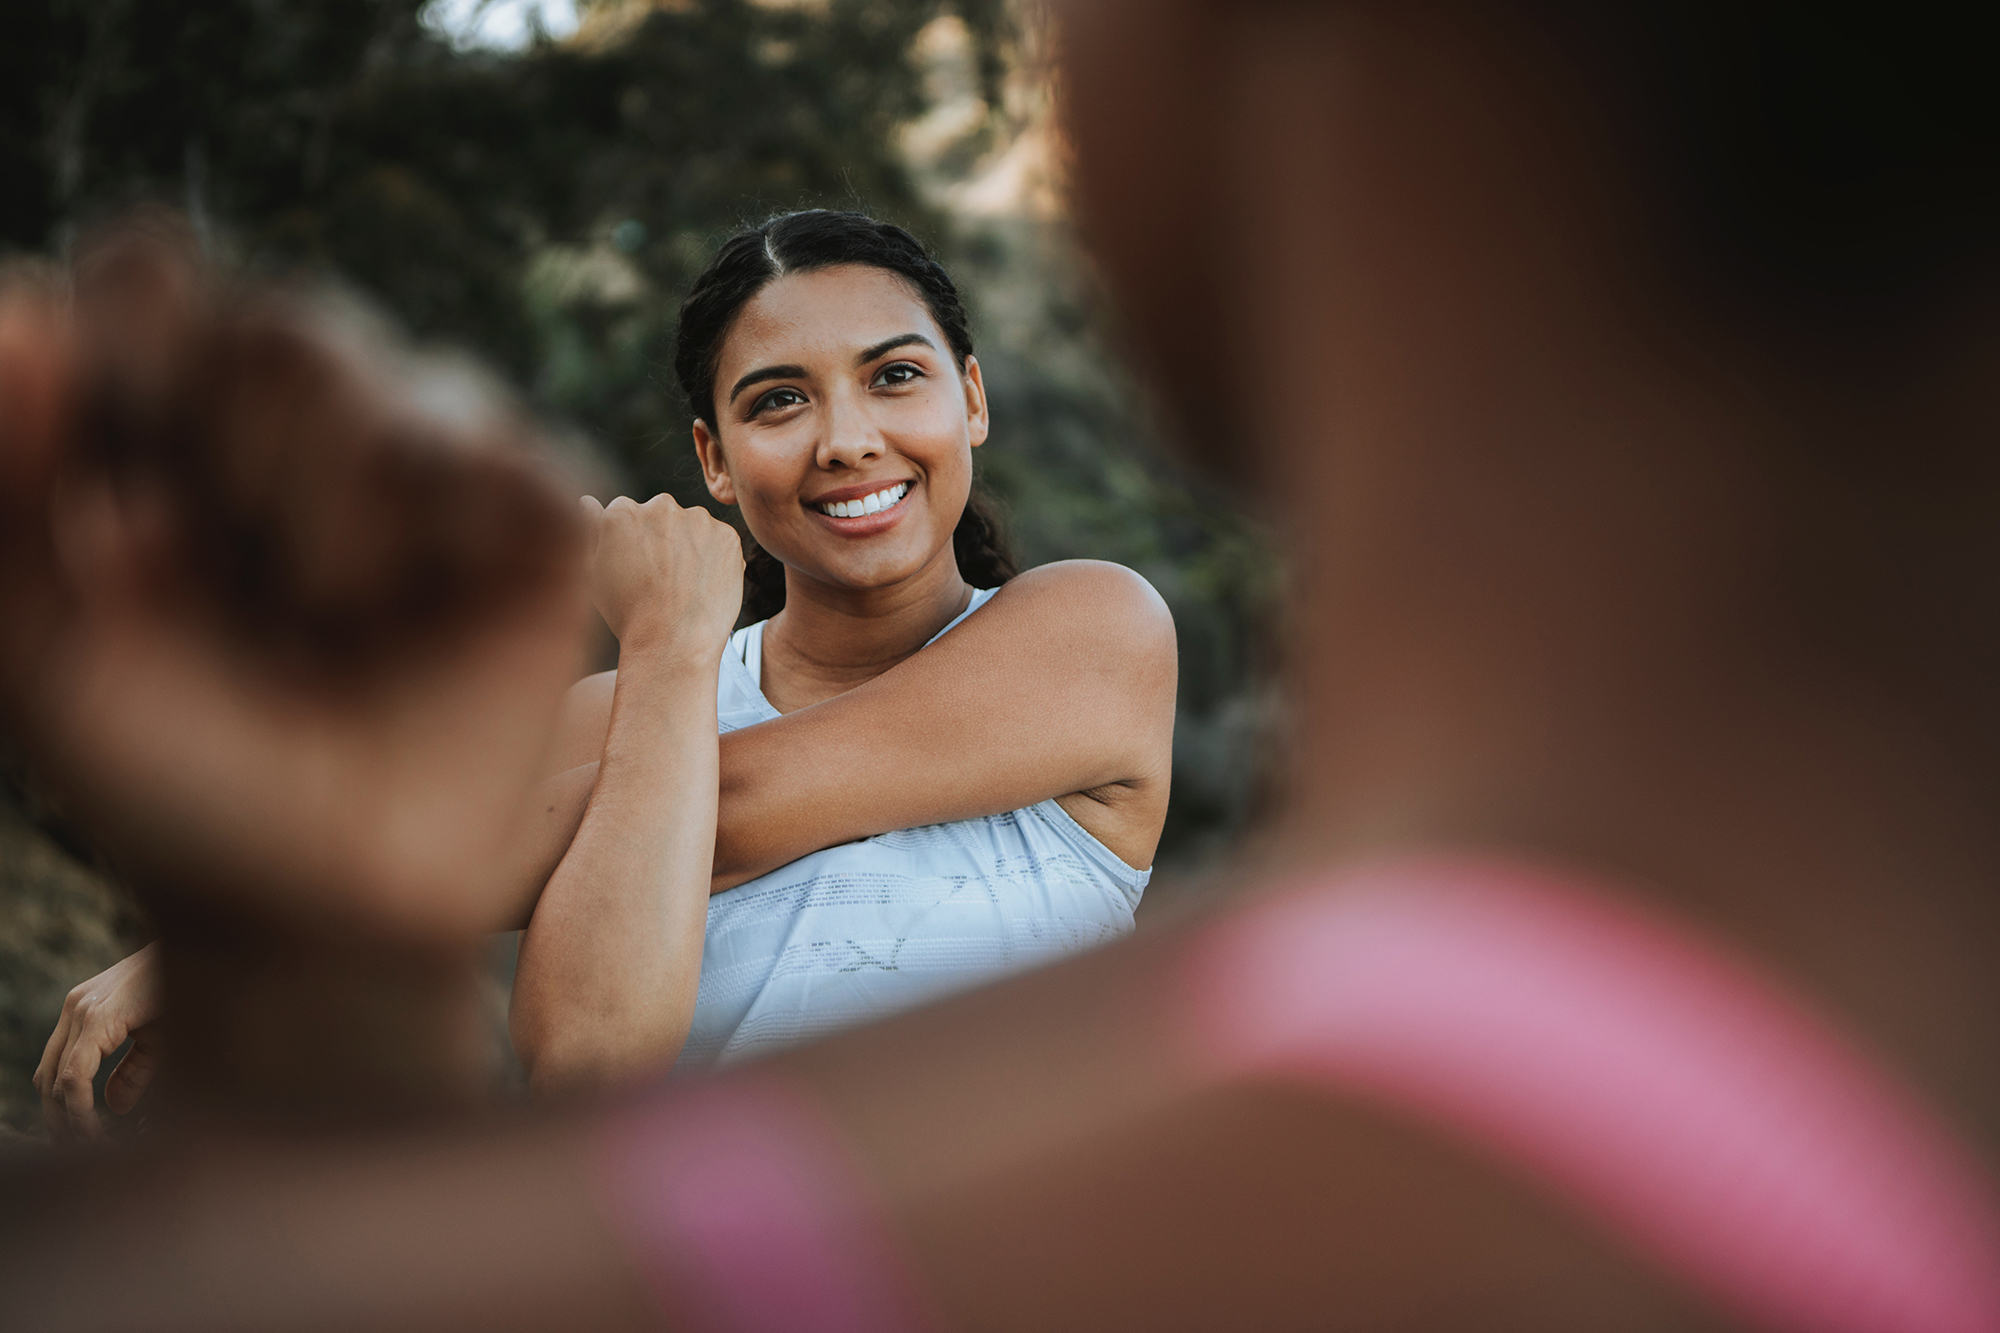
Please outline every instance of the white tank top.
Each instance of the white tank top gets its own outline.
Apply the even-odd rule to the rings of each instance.
[[[867,1020],[1128,934],[1150,871],[1130,868],[1051,800],[1003,814],[902,830],[818,851],[710,899],[702,968],[692,1027],[676,1068],[683,1070],[739,1059]],[[724,733],[780,717],[761,692],[761,643],[765,622],[736,631],[724,656],[718,694],[719,726]],[[940,637],[985,604],[993,590],[980,590]]]

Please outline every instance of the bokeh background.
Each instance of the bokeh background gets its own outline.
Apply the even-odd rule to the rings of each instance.
[[[1127,370],[1068,221],[1044,16],[1026,0],[17,0],[0,51],[0,247],[11,257],[56,256],[91,221],[144,202],[182,209],[217,260],[240,271],[334,283],[389,311],[422,342],[471,354],[492,368],[618,492],[704,501],[667,355],[682,292],[722,238],[772,212],[807,206],[856,208],[905,224],[935,246],[968,295],[995,425],[977,459],[1029,565],[1080,555],[1121,561],[1146,575],[1171,604],[1180,633],[1181,679],[1173,801],[1151,904],[1187,897],[1255,813],[1277,717],[1270,667],[1279,571],[1256,524],[1177,472],[1158,447],[1159,428]],[[146,927],[117,887],[117,875],[17,760],[0,759],[0,1122],[26,1128],[38,1118],[28,1079],[68,988],[144,941]]]

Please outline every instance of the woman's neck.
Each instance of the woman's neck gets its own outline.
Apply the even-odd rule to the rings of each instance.
[[[949,545],[927,567],[905,580],[884,588],[852,589],[821,583],[787,567],[786,607],[767,625],[763,641],[761,689],[773,706],[785,714],[845,693],[912,656],[968,606],[972,591],[961,576]]]

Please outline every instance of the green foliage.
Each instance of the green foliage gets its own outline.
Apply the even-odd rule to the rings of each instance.
[[[1258,699],[1252,655],[1272,605],[1271,560],[1242,520],[1181,481],[1150,450],[1136,396],[1098,342],[1087,274],[1055,223],[956,224],[917,185],[899,147],[904,129],[930,108],[930,94],[912,45],[927,23],[952,14],[970,37],[972,79],[990,111],[965,137],[960,157],[975,157],[995,128],[1017,32],[1010,0],[846,0],[780,5],[721,0],[586,5],[579,36],[510,53],[457,50],[422,23],[422,0],[35,0],[16,7],[0,68],[0,248],[59,250],[80,225],[143,198],[184,208],[217,254],[253,272],[329,275],[373,295],[422,338],[467,346],[503,370],[544,414],[573,426],[607,458],[629,492],[702,499],[667,354],[680,295],[718,242],[743,222],[798,206],[855,207],[905,224],[941,248],[969,291],[995,411],[995,436],[980,460],[1032,563],[1081,554],[1124,561],[1149,576],[1175,607],[1183,644],[1182,754],[1166,854],[1210,844],[1243,816]]]
[[[518,54],[457,52],[420,23],[420,0],[146,0],[58,0],[34,9],[8,54],[0,169],[35,188],[10,194],[0,241],[24,249],[61,244],[74,225],[143,197],[182,205],[225,251],[253,270],[318,270],[342,276],[386,302],[418,335],[469,344],[555,409],[614,443],[641,483],[664,484],[672,472],[649,446],[679,420],[655,381],[679,293],[719,237],[750,216],[814,203],[865,207],[936,234],[894,150],[897,127],[922,110],[922,89],[907,49],[925,22],[951,7],[938,0],[838,0],[823,11],[720,0],[653,10],[603,40],[538,44]]]

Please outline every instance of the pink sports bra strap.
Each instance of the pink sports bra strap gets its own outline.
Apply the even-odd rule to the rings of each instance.
[[[705,1333],[917,1333],[928,1325],[872,1194],[820,1117],[774,1080],[735,1080],[660,1100],[613,1121],[601,1139],[599,1176],[608,1218],[678,1327]]]
[[[1983,1170],[1925,1108],[1819,1020],[1744,965],[1610,894],[1503,862],[1419,860],[1366,868],[1266,903],[1221,925],[1194,946],[1190,1001],[1197,1059],[1212,1076],[1292,1078],[1386,1106],[1521,1167],[1754,1328],[1840,1333],[1989,1333],[2000,1328],[2000,1211]]]

